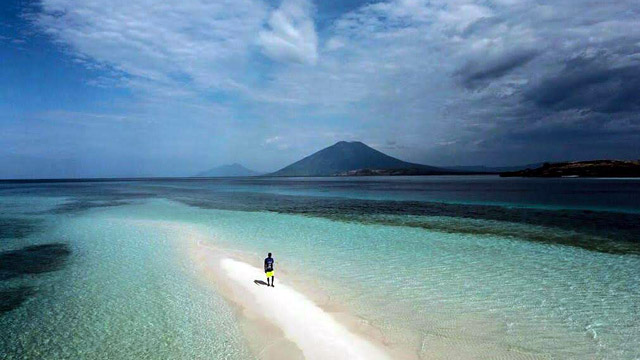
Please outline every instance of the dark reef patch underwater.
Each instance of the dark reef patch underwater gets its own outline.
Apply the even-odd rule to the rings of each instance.
[[[514,236],[527,240],[546,243],[580,247],[589,250],[617,254],[640,254],[640,214],[572,209],[571,210],[497,206],[493,205],[459,204],[436,202],[372,200],[298,196],[290,196],[259,193],[220,193],[211,193],[197,199],[182,197],[174,198],[188,205],[203,208],[248,211],[270,211],[280,213],[322,217],[337,221],[357,222],[369,224],[416,227],[450,233],[462,233],[482,235]],[[533,225],[539,228],[524,227],[520,225]]]
[[[40,274],[60,270],[63,266],[72,252],[66,244],[58,243],[28,246],[18,250],[6,251],[0,254],[0,282],[4,283],[12,279],[19,278],[23,276]],[[14,309],[18,307],[25,301],[36,293],[35,289],[31,286],[23,285],[16,287],[6,287],[3,283],[0,289],[0,313],[6,312]]]
[[[0,280],[5,280],[28,274],[37,274],[59,270],[64,264],[71,251],[66,244],[58,243],[53,243],[49,244],[28,246],[19,250],[7,251],[0,254]]]
[[[10,311],[17,308],[25,302],[30,297],[34,294],[34,290],[31,287],[24,286],[20,287],[2,290],[0,290],[0,314]]]
[[[39,230],[40,221],[35,219],[31,219],[12,217],[0,217],[0,240],[9,239],[21,239],[27,237],[32,234]]]

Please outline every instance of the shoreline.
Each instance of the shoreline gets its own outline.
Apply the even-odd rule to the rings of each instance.
[[[244,285],[259,287],[268,292],[279,289],[284,285],[290,287],[351,334],[378,348],[383,354],[383,358],[402,359],[480,358],[549,359],[548,351],[522,346],[519,342],[503,341],[503,337],[509,335],[508,325],[481,314],[450,309],[444,312],[438,309],[426,315],[427,323],[418,329],[405,323],[394,323],[390,326],[366,311],[360,317],[358,307],[348,301],[333,299],[333,293],[340,299],[341,288],[350,292],[351,288],[339,283],[329,283],[309,274],[304,270],[277,265],[277,281],[275,290],[254,284],[254,280],[265,280],[262,270],[247,264],[262,264],[262,257],[249,248],[240,249],[232,244],[227,244],[208,227],[204,228],[193,224],[186,225],[182,222],[142,220],[152,226],[167,225],[177,232],[175,238],[190,272],[204,287],[208,287],[223,299],[230,307],[233,320],[241,331],[244,345],[257,359],[311,359],[327,357],[305,355],[304,346],[287,334],[281,321],[267,317],[263,308]],[[241,284],[229,275],[229,268],[222,265],[227,259],[243,263],[253,269],[253,274]],[[562,335],[553,329],[547,329],[544,333]],[[286,303],[274,312],[289,310]],[[361,358],[371,358],[349,356],[344,359]],[[383,306],[379,311],[386,311]]]
[[[388,334],[370,320],[357,315],[344,304],[335,301],[315,285],[315,281],[290,272],[282,266],[277,267],[275,289],[255,284],[253,280],[264,280],[264,274],[261,269],[248,265],[262,259],[252,253],[227,247],[222,248],[200,240],[199,234],[192,234],[198,238],[191,242],[190,256],[196,268],[196,273],[207,286],[212,286],[235,310],[235,315],[248,347],[258,359],[272,360],[293,359],[394,359],[406,360],[456,358],[467,359],[486,358],[535,359],[549,359],[547,354],[477,336],[485,332],[504,332],[500,324],[489,322],[484,318],[477,318],[471,314],[443,318],[434,313],[437,326],[426,331],[417,333],[408,328],[395,328]],[[291,319],[289,303],[282,304],[274,310],[285,314],[285,321],[265,315],[261,301],[255,299],[255,295],[246,289],[251,287],[260,288],[271,295],[273,290],[288,288],[313,305],[325,317],[330,318],[333,325],[342,329],[338,331],[331,325],[331,332],[339,338],[347,333],[359,343],[368,344],[361,348],[356,348],[356,354],[365,354],[361,356],[340,352],[322,356],[313,346],[309,347],[290,335],[300,330],[296,327],[285,329],[287,319]],[[230,261],[252,269],[249,278],[235,279],[229,274],[236,266],[223,266]],[[374,356],[366,356],[370,348],[377,349]],[[316,333],[310,331],[311,343],[315,342]],[[306,330],[305,318],[298,323]]]
[[[277,270],[275,288],[268,288],[264,285],[256,284],[255,280],[264,281],[264,275],[259,268],[249,265],[249,256],[239,251],[223,249],[196,241],[191,250],[191,255],[197,265],[200,274],[204,280],[216,287],[219,293],[235,307],[237,316],[250,348],[259,359],[327,359],[419,359],[417,352],[406,349],[399,344],[391,344],[381,330],[372,325],[366,320],[349,313],[339,304],[332,303],[330,297],[318,290],[308,286],[296,286],[303,283],[279,266]]]

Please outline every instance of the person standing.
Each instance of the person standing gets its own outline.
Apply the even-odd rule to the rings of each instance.
[[[274,286],[274,260],[271,253],[268,253],[268,257],[264,259],[264,269],[267,279],[267,286],[275,287]]]

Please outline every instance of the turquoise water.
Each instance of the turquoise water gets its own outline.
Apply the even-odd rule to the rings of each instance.
[[[242,251],[258,263],[267,251],[273,252],[279,265],[304,283],[323,290],[333,301],[382,330],[390,340],[404,345],[425,359],[440,353],[459,358],[632,359],[640,358],[640,256],[638,250],[639,182],[598,181],[544,184],[484,177],[465,180],[433,178],[359,180],[252,180],[31,184],[0,184],[1,218],[0,290],[3,295],[0,316],[0,350],[2,358],[207,358],[245,359],[254,357],[237,313],[201,275],[189,254],[189,242],[195,235],[218,247]],[[57,253],[48,248],[23,249],[40,244],[56,244]]]
[[[182,237],[182,229],[169,226],[165,227],[143,222],[131,222],[131,218],[119,214],[115,207],[106,212],[99,211],[71,217],[56,217],[47,224],[47,231],[31,237],[24,244],[36,244],[54,241],[66,244],[71,251],[65,268],[51,273],[33,274],[11,279],[3,288],[29,287],[34,294],[17,308],[4,313],[0,319],[2,334],[0,345],[3,359],[42,358],[52,359],[103,358],[195,358],[205,355],[211,358],[240,359],[252,358],[241,335],[230,308],[211,287],[192,276],[193,267],[175,239]]]

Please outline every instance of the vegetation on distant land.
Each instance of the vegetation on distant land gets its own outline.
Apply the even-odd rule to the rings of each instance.
[[[334,174],[334,176],[401,176],[424,175],[434,175],[434,172],[429,170],[425,170],[418,168],[385,169],[365,169],[351,170]],[[452,174],[470,174],[470,173],[452,170],[448,173],[445,171],[435,174],[439,175]]]
[[[634,160],[627,161],[621,160],[593,160],[589,161],[566,162],[556,163],[546,163],[539,168],[500,173],[500,177],[640,177],[640,161]]]

